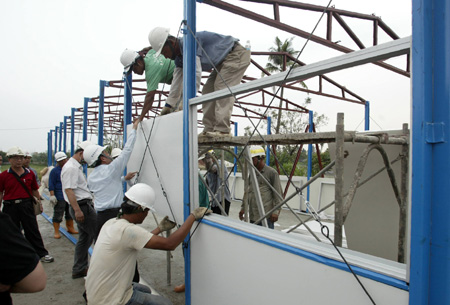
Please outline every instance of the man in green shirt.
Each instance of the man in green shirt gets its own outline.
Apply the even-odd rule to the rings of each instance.
[[[143,75],[145,70],[145,77],[147,84],[147,92],[145,97],[144,104],[139,120],[142,121],[147,113],[151,108],[153,103],[155,94],[158,88],[159,83],[172,84],[174,73],[175,66],[172,60],[167,59],[163,56],[155,56],[155,51],[149,47],[138,52],[133,50],[127,49],[123,52],[120,59],[122,64],[124,65],[124,73],[128,74],[132,71],[136,74]],[[170,112],[172,107],[176,105],[181,98],[182,90],[182,86],[174,86],[172,85],[166,103],[161,112],[161,116]]]

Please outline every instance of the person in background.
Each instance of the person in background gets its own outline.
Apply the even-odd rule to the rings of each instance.
[[[209,187],[214,194],[216,200],[212,199],[211,204],[213,213],[222,215],[221,210],[218,204],[223,204],[222,199],[223,198],[225,204],[224,209],[227,215],[229,214],[231,199],[228,181],[228,172],[224,164],[223,167],[223,180],[221,177],[220,172],[220,168],[222,164],[221,160],[214,160],[214,151],[210,150],[205,154],[204,161],[207,172],[206,181]],[[225,183],[222,182],[225,180]]]
[[[53,207],[53,216],[52,220],[54,229],[54,238],[57,239],[61,238],[60,231],[59,233],[60,224],[64,215],[65,215],[66,222],[67,232],[71,234],[78,234],[74,227],[74,222],[72,217],[69,211],[69,204],[65,201],[62,188],[61,177],[61,172],[63,167],[68,160],[66,153],[62,152],[57,152],[54,157],[57,164],[50,172],[49,181],[50,202]]]
[[[79,232],[79,238],[75,247],[74,258],[74,264],[72,268],[72,279],[82,278],[86,276],[89,264],[88,251],[94,239],[96,230],[96,214],[92,201],[93,197],[87,186],[86,178],[82,170],[83,154],[85,148],[93,143],[89,141],[83,141],[77,145],[77,149],[73,155],[64,166],[61,172],[61,179],[64,198],[70,205],[69,211],[72,217],[76,221]]]
[[[24,167],[30,169],[35,175],[38,186],[40,186],[40,181],[37,172],[34,168],[30,167],[30,164],[32,157],[31,153],[27,152],[25,152],[25,156],[23,164]]]
[[[264,211],[268,211],[275,207],[281,200],[279,196],[275,192],[281,195],[282,193],[279,175],[276,170],[270,167],[265,164],[265,156],[266,156],[264,148],[260,146],[250,146],[250,154],[253,164],[261,174],[257,176],[257,184],[259,188]],[[246,191],[248,194],[247,198],[248,202],[250,221],[253,223],[263,216],[259,212],[256,201],[255,195],[251,181],[249,180],[248,188]],[[274,229],[274,224],[278,219],[281,208],[266,217],[269,228]],[[244,203],[243,201],[239,215],[240,220],[244,220]],[[266,183],[270,183],[270,186]],[[260,222],[258,225],[262,225]]]
[[[10,293],[32,293],[44,290],[46,285],[47,277],[43,266],[36,252],[7,214],[0,212],[0,304],[5,305],[13,305]]]
[[[200,71],[208,72],[215,68],[210,74],[202,90],[202,95],[237,85],[240,83],[245,72],[251,61],[251,52],[239,44],[237,39],[231,36],[227,36],[211,32],[202,31],[196,33],[197,48],[196,52],[197,58],[197,73]],[[213,137],[230,136],[230,120],[234,103],[234,97],[229,97],[209,103],[202,104],[204,130],[199,134],[199,138],[206,137]],[[148,37],[151,46],[155,51],[157,57],[160,53],[166,58],[174,60],[176,66],[179,70],[181,75],[174,76],[172,86],[182,86],[183,77],[182,74],[182,38],[178,38],[169,35],[169,29],[160,27],[156,27],[150,32]]]
[[[88,303],[99,305],[105,304],[152,305],[172,304],[169,299],[162,296],[151,294],[150,288],[132,281],[133,277],[134,267],[138,253],[144,248],[151,249],[172,251],[182,242],[189,232],[195,220],[199,220],[211,212],[202,206],[194,210],[179,229],[166,238],[157,235],[172,228],[176,225],[167,218],[167,215],[151,233],[136,224],[142,223],[150,210],[154,211],[155,192],[151,187],[142,183],[137,183],[125,193],[124,201],[121,206],[121,212],[119,216],[106,222],[102,229],[95,245],[91,261],[91,265],[87,276],[85,285]]]
[[[39,229],[33,205],[36,199],[42,211],[43,209],[35,176],[33,172],[23,166],[25,154],[19,147],[12,147],[7,151],[7,156],[11,166],[8,170],[3,171],[0,175],[0,208],[3,202],[3,212],[10,216],[17,229],[23,228],[25,237],[34,249],[40,258],[42,262],[50,263],[55,260],[48,252],[45,247]],[[32,196],[36,197],[33,200]]]

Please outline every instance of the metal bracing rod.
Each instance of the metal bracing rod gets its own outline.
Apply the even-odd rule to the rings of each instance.
[[[358,183],[357,188],[361,187],[363,185],[385,170],[386,166],[381,168],[375,172],[374,173]],[[335,204],[336,200],[333,200],[333,201],[324,207],[320,209],[317,213],[320,213]],[[390,163],[392,165],[397,162],[401,159],[404,160],[406,156],[400,155]],[[288,230],[287,233],[291,232],[301,225],[303,224],[301,223],[293,227]],[[306,222],[312,219],[313,217],[314,216],[310,216],[304,220]],[[348,194],[348,192],[343,195],[345,198]]]
[[[405,37],[397,40],[360,50],[318,62],[310,64],[306,66],[295,68],[290,71],[282,72],[272,75],[247,83],[220,90],[190,99],[190,105],[198,105],[207,102],[211,102],[220,99],[272,86],[280,85],[286,82],[309,78],[336,71],[376,61],[390,58],[410,53],[411,37]]]
[[[253,193],[255,197],[259,215],[265,215],[264,207],[262,201],[259,187],[256,175],[257,169],[255,171],[255,169],[251,161],[251,157],[248,146],[246,146],[244,150],[244,154],[246,159],[247,159],[248,163],[252,165],[249,170],[249,174],[250,174],[253,192]],[[262,222],[263,226],[268,227],[267,219],[264,217],[260,220],[254,223],[258,224],[261,220]]]

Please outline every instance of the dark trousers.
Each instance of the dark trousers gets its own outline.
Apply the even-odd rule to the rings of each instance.
[[[93,207],[93,204],[90,200],[89,202],[79,206],[84,215],[84,221],[80,222],[76,221],[78,228],[79,234],[79,238],[77,242],[75,247],[74,260],[74,264],[72,270],[73,273],[78,273],[83,271],[88,268],[89,263],[88,260],[88,252],[89,248],[93,242],[95,236],[96,228],[96,213]],[[75,213],[72,207],[70,207],[70,213],[72,218],[76,220]]]
[[[31,199],[24,201],[20,203],[4,203],[3,212],[9,215],[14,223],[19,229],[22,227],[24,231],[24,236],[30,243],[34,249],[37,253],[39,257],[43,257],[48,254],[48,251],[45,249],[36,218],[36,217]]]
[[[66,220],[71,220],[72,218],[69,211],[69,205],[66,201],[62,200],[58,200],[56,205],[54,207],[54,211],[52,221],[54,223],[61,223],[64,215]]]
[[[225,207],[224,209],[227,215],[229,215],[230,205],[230,201],[229,201],[225,199]],[[220,215],[222,214],[220,208],[217,206],[211,208],[214,214],[215,213]],[[222,203],[221,201],[220,203]]]

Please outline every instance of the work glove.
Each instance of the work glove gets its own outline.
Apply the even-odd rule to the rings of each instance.
[[[169,107],[163,107],[161,112],[160,114],[161,116],[171,113],[171,108]]]
[[[57,198],[53,195],[51,196],[50,197],[50,203],[53,207],[56,206],[57,202]]]
[[[165,216],[158,225],[158,229],[159,228],[161,232],[169,231],[170,230],[176,226],[176,223],[168,219],[168,216]]]
[[[204,215],[208,215],[212,213],[212,211],[211,210],[204,207],[198,207],[191,213],[195,218],[197,220],[201,219]]]

